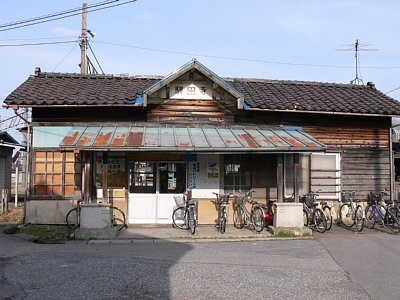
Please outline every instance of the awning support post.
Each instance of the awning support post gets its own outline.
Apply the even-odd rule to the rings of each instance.
[[[283,194],[284,186],[283,182],[284,178],[283,173],[283,154],[278,154],[277,161],[277,202],[279,203],[283,203]]]
[[[103,156],[102,173],[102,183],[103,201],[101,201],[105,204],[108,204],[108,196],[107,194],[108,188],[107,184],[108,180],[108,154],[107,152],[103,152]]]
[[[299,201],[299,178],[300,174],[299,159],[299,155],[300,154],[296,153],[294,155],[294,202],[298,203]]]
[[[84,203],[89,203],[90,197],[90,178],[91,170],[90,157],[90,153],[86,152],[83,155],[84,160],[83,177],[83,197]]]

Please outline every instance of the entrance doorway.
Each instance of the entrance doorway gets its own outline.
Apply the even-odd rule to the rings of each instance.
[[[186,188],[187,169],[185,162],[165,162],[143,161],[131,161],[129,164],[129,185],[128,222],[139,224],[167,224],[172,222],[172,213],[175,203],[174,196],[183,193]]]

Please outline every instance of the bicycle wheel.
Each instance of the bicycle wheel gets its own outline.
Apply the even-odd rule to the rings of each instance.
[[[256,207],[252,209],[251,218],[252,223],[256,232],[260,232],[263,230],[265,221],[265,218],[263,210],[260,207]]]
[[[123,211],[121,209],[112,206],[111,208],[112,210],[111,223],[113,227],[118,229],[118,231],[122,230],[123,228],[127,228],[125,215]]]
[[[187,216],[187,211],[185,207],[177,207],[173,212],[172,216],[173,226],[180,229],[188,229]]]
[[[305,227],[308,227],[309,225],[309,218],[308,213],[307,211],[303,209],[303,222]]]
[[[340,208],[340,212],[339,210],[340,216],[340,223],[344,225],[344,226],[348,228],[353,226],[355,222],[354,217],[353,219],[353,214],[351,205],[347,203],[344,203]]]
[[[372,229],[374,228],[375,224],[375,211],[373,206],[369,205],[365,208],[365,224],[364,224],[367,228]]]
[[[244,216],[244,212],[241,206],[237,206],[234,211],[233,218],[235,228],[241,229],[243,228],[245,223]]]
[[[362,208],[359,204],[356,208],[355,215],[355,223],[357,231],[360,232],[363,230],[364,224],[364,220]]]
[[[390,207],[387,212],[387,226],[392,232],[396,234],[400,232],[400,221],[398,218],[399,213],[397,209],[394,207]]]
[[[196,216],[195,207],[191,207],[190,209],[189,207],[189,215],[188,222],[191,234],[194,234],[196,230],[197,220],[196,221]]]
[[[224,234],[226,230],[226,209],[225,207],[221,209],[220,214],[219,230],[221,234]]]
[[[74,230],[74,229],[78,228],[80,224],[79,225],[78,219],[77,208],[73,208],[67,213],[66,218],[66,223],[68,227]]]
[[[325,216],[327,224],[327,226],[326,230],[330,230],[332,226],[333,220],[331,212],[331,208],[328,206],[324,206],[323,208],[323,212]]]
[[[318,232],[323,233],[325,232],[327,228],[327,224],[325,216],[322,210],[318,208],[315,208],[313,215],[313,224]]]

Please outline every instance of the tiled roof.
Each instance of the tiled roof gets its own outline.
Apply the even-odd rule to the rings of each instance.
[[[291,110],[302,111],[325,112],[368,114],[396,115],[400,115],[400,103],[394,99],[387,96],[375,88],[373,84],[362,85],[340,84],[312,82],[280,81],[249,79],[232,79],[227,81],[244,94],[246,101],[251,108],[256,108],[268,110]]]
[[[347,113],[358,114],[400,115],[400,102],[385,95],[371,85],[359,85],[271,80],[251,79],[227,78],[225,80],[243,94],[247,104],[252,108],[267,110],[280,110]],[[44,73],[30,77],[5,99],[5,104],[10,105],[34,106],[39,105],[134,105],[137,92],[141,93],[162,78],[158,76],[148,76],[122,77],[109,75],[92,75]]]
[[[17,104],[18,105],[83,105],[113,105],[120,104],[124,105],[128,104],[135,105],[135,97],[137,93],[141,93],[144,89],[158,81],[161,78],[149,77],[130,77],[99,75],[66,74],[56,73],[42,73],[37,76],[31,76],[7,97],[4,102],[9,105]]]

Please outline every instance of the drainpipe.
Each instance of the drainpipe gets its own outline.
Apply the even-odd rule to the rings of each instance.
[[[26,216],[26,202],[29,195],[30,189],[29,191],[30,185],[30,168],[29,168],[31,161],[31,124],[28,120],[28,111],[29,110],[25,109],[26,114],[26,118],[20,114],[18,112],[18,106],[14,107],[13,108],[14,112],[16,116],[20,117],[26,124],[28,129],[27,136],[27,154],[25,162],[25,186],[24,207],[24,222],[25,224]]]

